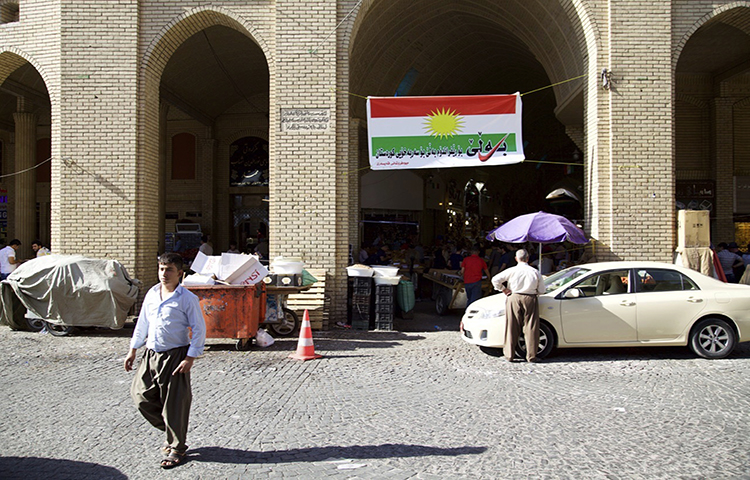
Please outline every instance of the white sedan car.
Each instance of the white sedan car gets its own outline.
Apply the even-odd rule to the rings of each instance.
[[[622,261],[579,265],[556,273],[545,279],[546,293],[538,297],[541,322],[538,358],[543,358],[556,348],[689,345],[693,352],[704,358],[723,358],[729,355],[739,342],[750,341],[750,285],[727,284],[692,270],[665,263]],[[480,299],[467,308],[461,323],[462,339],[487,351],[503,347],[505,330],[505,295],[499,294]],[[517,349],[517,354],[523,354],[525,346],[522,340]]]

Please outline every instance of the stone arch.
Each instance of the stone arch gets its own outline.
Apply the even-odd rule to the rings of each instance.
[[[190,9],[166,23],[154,37],[146,49],[140,63],[138,94],[138,152],[136,160],[136,220],[139,230],[136,235],[136,251],[147,252],[155,237],[158,237],[159,225],[159,123],[160,86],[162,74],[169,60],[182,43],[196,33],[214,26],[223,26],[234,30],[249,38],[258,45],[265,57],[269,70],[269,75],[273,75],[274,63],[270,48],[257,29],[244,18],[231,10],[217,6],[203,6]],[[136,261],[136,271],[145,271],[152,260],[146,255],[139,255]]]
[[[227,148],[234,142],[242,138],[250,136],[261,138],[268,141],[269,139],[269,134],[267,129],[255,128],[251,128],[247,129],[242,129],[234,131],[222,138],[220,146],[226,148]]]
[[[20,67],[27,63],[31,64],[43,79],[52,105],[58,104],[58,100],[57,89],[50,88],[52,84],[49,75],[44,68],[33,56],[22,50],[15,47],[4,47],[0,49],[0,84],[6,80],[8,76]]]
[[[691,25],[680,38],[674,46],[673,48],[672,63],[672,69],[675,71],[681,54],[688,41],[697,30],[711,20],[716,17],[731,10],[742,8],[750,8],[750,1],[741,0],[733,2],[716,7],[710,12],[706,14]]]
[[[3,24],[17,22],[20,20],[20,4],[19,0],[0,0],[0,24]]]

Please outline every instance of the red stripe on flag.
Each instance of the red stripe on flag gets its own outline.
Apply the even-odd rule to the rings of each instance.
[[[459,115],[484,115],[515,114],[517,95],[488,95],[484,96],[445,96],[423,97],[370,97],[370,118],[397,117],[424,117],[429,115],[433,112],[447,110],[455,112]]]

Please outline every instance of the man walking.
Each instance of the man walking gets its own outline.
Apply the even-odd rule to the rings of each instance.
[[[507,295],[506,302],[506,332],[503,350],[504,355],[507,361],[512,362],[514,358],[514,352],[522,328],[526,344],[526,358],[528,362],[536,362],[539,339],[539,322],[538,295],[546,292],[543,278],[539,271],[528,264],[529,256],[527,250],[519,249],[515,255],[517,266],[504,270],[491,279],[493,286]]]
[[[190,372],[195,358],[203,353],[206,330],[197,296],[179,285],[183,268],[182,257],[173,251],[159,256],[159,283],[150,289],[145,296],[124,365],[126,371],[132,370],[137,350],[145,343],[146,347],[131,387],[131,396],[142,415],[156,428],[166,432],[166,440],[162,447],[165,457],[160,464],[162,468],[172,468],[182,463],[187,449],[186,438],[192,396],[190,381]]]

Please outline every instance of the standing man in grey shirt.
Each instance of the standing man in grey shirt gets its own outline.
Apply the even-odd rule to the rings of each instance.
[[[146,346],[131,387],[131,396],[142,415],[156,428],[166,433],[166,440],[162,447],[164,457],[160,464],[162,468],[172,468],[182,463],[187,450],[186,439],[192,397],[190,379],[190,372],[195,358],[203,354],[206,332],[205,324],[197,296],[180,285],[183,264],[181,255],[173,252],[159,256],[159,283],[150,289],[145,296],[137,323],[130,344],[130,350],[124,362],[125,371],[132,371],[138,347]]]
[[[518,342],[521,329],[523,329],[526,346],[526,358],[529,363],[538,361],[536,356],[539,342],[539,320],[538,295],[545,293],[545,287],[543,278],[540,272],[528,264],[529,257],[527,250],[519,249],[515,256],[518,265],[502,271],[492,279],[492,283],[495,288],[506,294],[506,332],[503,350],[504,356],[509,363],[513,361],[515,348]]]

